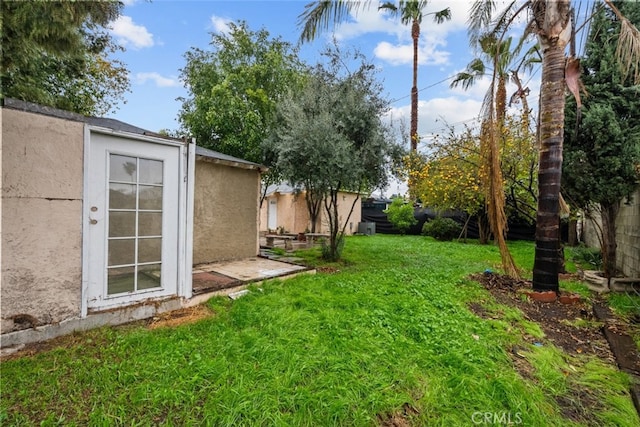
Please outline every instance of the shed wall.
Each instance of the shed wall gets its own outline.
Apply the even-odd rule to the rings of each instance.
[[[233,259],[238,259],[256,256],[259,250],[258,230],[259,214],[258,210],[259,199],[260,176],[258,171],[230,167],[200,159],[196,160],[195,176],[194,201],[193,264],[198,264]]]
[[[2,241],[1,332],[5,333],[30,326],[28,322],[17,322],[21,319],[30,319],[39,324],[57,322],[80,314],[82,267],[82,217],[84,124],[17,110],[2,108]]]

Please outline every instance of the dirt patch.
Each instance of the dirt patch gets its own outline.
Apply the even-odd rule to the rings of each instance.
[[[602,324],[595,318],[591,307],[591,303],[583,299],[574,304],[562,304],[558,302],[548,303],[529,300],[526,293],[532,290],[531,282],[523,280],[518,280],[505,276],[494,274],[478,274],[471,277],[483,285],[494,297],[501,304],[517,307],[523,312],[526,319],[538,323],[544,332],[547,339],[570,354],[590,354],[601,358],[611,363],[615,363],[615,359],[604,336],[601,331]],[[485,309],[471,306],[471,310],[482,317],[480,313]]]
[[[340,272],[340,270],[338,268],[330,266],[318,266],[320,267],[316,267],[316,271],[320,273],[331,274],[335,274]]]
[[[410,427],[414,425],[411,421],[411,417],[412,418],[419,414],[419,411],[409,404],[405,403],[402,408],[402,409],[392,414],[378,415],[378,425],[382,427]]]
[[[164,327],[174,327],[185,324],[192,323],[210,316],[214,313],[209,308],[203,305],[196,305],[196,306],[170,311],[162,314],[151,319],[148,326],[150,330]]]
[[[574,304],[563,304],[559,302],[541,302],[530,299],[527,294],[532,291],[532,285],[530,281],[512,279],[506,276],[485,273],[474,275],[470,278],[481,283],[499,303],[520,309],[527,320],[537,323],[545,333],[545,338],[568,354],[573,355],[585,354],[596,356],[608,363],[615,365],[617,361],[603,333],[604,323],[594,314],[591,302],[583,299]],[[599,425],[592,417],[593,409],[603,404],[587,389],[574,385],[570,392],[556,398],[556,402],[565,418],[586,425]],[[535,381],[534,370],[520,348],[514,347],[511,352],[514,368],[525,378]],[[471,311],[482,318],[494,318],[493,314],[480,304],[473,302],[468,305]],[[529,336],[531,343],[539,340]]]
[[[58,337],[45,341],[33,343],[26,345],[22,348],[12,353],[0,356],[0,361],[12,360],[30,356],[60,348],[70,348],[82,346],[86,349],[90,349],[94,348],[98,355],[102,348],[109,345],[109,339],[105,337],[96,330],[90,330],[82,332],[76,332]],[[183,324],[192,323],[205,318],[209,317],[214,313],[209,308],[203,305],[196,306],[170,311],[149,319],[145,319],[114,326],[112,328],[121,329],[126,329],[146,326],[150,329],[175,327]]]

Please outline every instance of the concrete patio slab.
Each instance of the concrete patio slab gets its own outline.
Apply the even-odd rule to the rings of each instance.
[[[215,263],[197,266],[197,270],[208,272],[214,272],[244,282],[254,282],[288,275],[310,270],[309,267],[257,257],[247,259]]]

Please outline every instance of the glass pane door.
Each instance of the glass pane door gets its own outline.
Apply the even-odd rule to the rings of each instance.
[[[163,197],[163,161],[109,153],[108,182],[109,189],[108,206],[107,296],[161,288]]]

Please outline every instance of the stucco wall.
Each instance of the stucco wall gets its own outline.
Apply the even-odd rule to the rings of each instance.
[[[341,229],[348,216],[355,199],[356,199],[357,195],[352,193],[338,193],[338,216]],[[356,233],[358,224],[361,220],[361,197],[356,202],[350,217],[346,226],[345,232],[347,235]],[[323,215],[322,226],[322,233],[328,229],[328,221],[325,213]]]
[[[83,165],[83,123],[75,122],[11,109],[2,108],[2,250],[1,327],[2,333],[29,326],[29,322],[17,322],[21,319],[31,319],[41,324],[55,322],[80,315],[81,285]]]
[[[198,159],[196,163],[194,197],[194,235],[193,260],[194,264],[257,256],[259,249],[258,230],[259,214],[258,210],[260,180],[258,171],[230,167]]]
[[[630,277],[640,277],[640,190],[637,190],[629,204],[622,204],[616,220],[617,265],[624,275]],[[583,222],[582,241],[590,247],[599,248],[600,244],[597,232],[597,226],[590,219]],[[598,222],[600,221],[599,215],[594,215],[594,220]]]
[[[307,228],[311,229],[311,225],[308,212],[303,194],[296,197],[293,193],[276,193],[266,198],[261,209],[261,230],[266,232],[267,226],[267,212],[270,200],[277,199],[277,227],[283,227],[287,232],[294,233],[304,232]],[[349,214],[351,207],[356,195],[352,193],[340,193],[338,203],[339,220],[342,225]],[[357,225],[361,220],[361,207],[360,200],[358,200],[349,219],[346,230],[347,235],[357,232]],[[328,232],[328,221],[324,206],[321,209],[321,215],[316,226],[316,232]],[[352,228],[348,225],[352,223]]]
[[[623,271],[626,276],[633,277],[640,277],[640,189],[634,195],[629,205],[623,204],[618,215],[617,220],[616,240],[618,245],[618,253],[617,257],[618,267]]]

